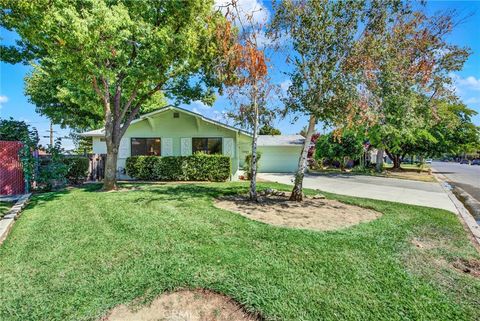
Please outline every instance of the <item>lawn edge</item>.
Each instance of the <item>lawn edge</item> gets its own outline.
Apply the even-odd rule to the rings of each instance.
[[[436,176],[440,183],[443,189],[453,203],[457,210],[456,214],[465,230],[467,231],[472,243],[478,252],[480,253],[480,226],[476,221],[473,216],[467,209],[464,205],[455,195],[452,191],[450,184],[446,180],[446,178],[435,170],[432,170],[432,174]]]
[[[2,244],[9,234],[12,228],[14,223],[19,216],[22,210],[26,205],[31,196],[31,193],[22,195],[15,204],[3,217],[0,221],[0,245]]]

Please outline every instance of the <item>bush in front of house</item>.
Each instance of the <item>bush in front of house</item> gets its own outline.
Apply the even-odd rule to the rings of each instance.
[[[222,155],[211,155],[199,153],[191,156],[167,156],[163,157],[153,156],[135,156],[127,158],[126,163],[126,171],[129,176],[133,178],[142,180],[175,181],[224,181],[229,179],[231,171],[231,164],[230,157]]]
[[[66,173],[65,177],[70,184],[79,184],[83,182],[88,175],[89,161],[88,157],[67,157],[63,159],[63,163],[67,166],[68,169]]]

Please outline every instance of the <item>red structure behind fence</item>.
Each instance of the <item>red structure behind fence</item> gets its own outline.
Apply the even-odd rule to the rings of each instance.
[[[21,142],[13,141],[0,141],[0,195],[8,195],[23,194],[25,191],[25,184],[23,175],[23,171],[19,156],[19,151],[23,146]]]

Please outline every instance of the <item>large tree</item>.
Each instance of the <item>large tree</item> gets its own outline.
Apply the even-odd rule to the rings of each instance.
[[[469,54],[468,50],[448,43],[446,39],[455,26],[454,15],[450,12],[428,16],[422,12],[411,8],[408,3],[401,9],[393,12],[381,8],[372,29],[367,28],[349,61],[349,67],[356,68],[361,75],[364,104],[370,106],[371,114],[369,133],[372,144],[381,151],[385,150],[394,163],[394,168],[400,168],[401,156],[406,153],[404,146],[419,144],[422,140],[434,138],[429,136],[430,116],[436,109],[439,98],[446,98],[452,96],[449,88],[451,72],[460,70]]]
[[[246,173],[250,180],[249,199],[257,202],[257,195],[256,180],[258,163],[257,142],[260,126],[269,122],[274,115],[268,104],[275,87],[269,78],[265,44],[260,40],[265,37],[265,21],[257,21],[255,17],[256,9],[249,11],[239,5],[238,1],[232,0],[223,5],[223,11],[226,12],[226,16],[233,28],[222,37],[226,40],[233,37],[236,44],[224,55],[229,64],[226,71],[230,78],[228,94],[235,108],[229,115],[238,125],[251,130],[252,136],[251,152],[248,158],[250,173]]]
[[[22,60],[35,65],[30,84],[35,80],[49,84],[48,88],[61,103],[68,106],[77,106],[75,110],[67,109],[58,117],[70,118],[72,112],[96,116],[100,110],[104,124],[107,153],[104,190],[116,189],[116,165],[120,141],[132,120],[136,118],[143,105],[159,92],[171,99],[185,103],[193,99],[212,104],[214,97],[214,88],[219,87],[221,76],[215,67],[219,59],[216,32],[225,25],[223,16],[213,10],[213,1],[198,0],[180,1],[166,1],[90,0],[74,2],[66,0],[46,1],[28,1],[4,0],[1,9],[1,26],[14,31],[22,38],[17,45],[2,49],[2,60],[12,62]]]
[[[302,114],[308,118],[308,126],[302,151],[299,160],[293,188],[290,199],[300,202],[303,198],[302,184],[307,162],[307,155],[310,148],[311,138],[315,131],[316,122],[321,121],[325,124],[342,126],[354,116],[356,89],[354,80],[349,73],[345,72],[343,66],[353,47],[358,32],[359,20],[363,13],[363,2],[343,0],[336,1],[322,0],[283,0],[276,4],[272,27],[272,33],[276,35],[286,34],[291,41],[292,53],[289,59],[292,66],[292,71],[288,73],[291,78],[291,83],[284,101],[287,113],[297,113]]]

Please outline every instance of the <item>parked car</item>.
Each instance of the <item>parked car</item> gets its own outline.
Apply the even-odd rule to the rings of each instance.
[[[432,161],[434,160],[430,159],[426,159],[425,162],[427,164],[432,164]]]
[[[469,160],[467,159],[462,159],[462,161],[461,159],[459,163],[462,164],[468,164],[466,165],[470,164]]]
[[[471,163],[471,165],[479,165],[480,167],[480,159],[474,159]]]

